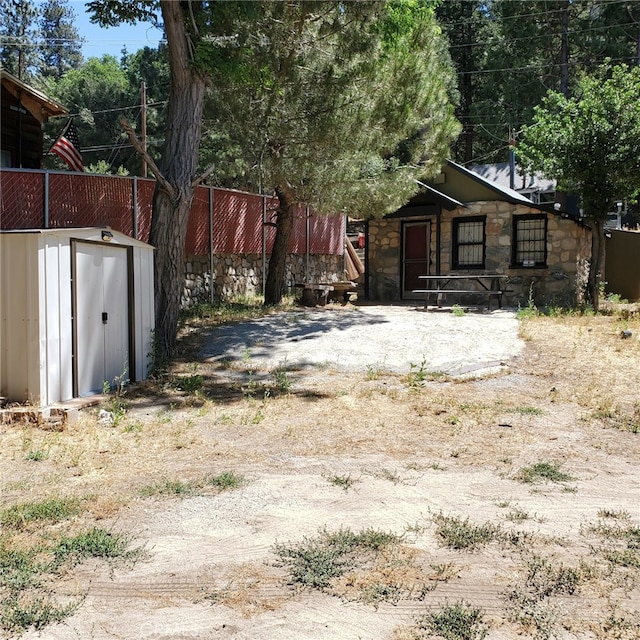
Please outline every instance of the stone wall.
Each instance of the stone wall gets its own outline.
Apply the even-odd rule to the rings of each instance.
[[[209,255],[189,256],[185,265],[185,284],[181,301],[183,308],[188,308],[198,303],[210,302],[212,284],[214,301],[227,300],[236,296],[249,295],[262,295],[263,277],[263,254],[246,254],[242,255],[216,254],[213,259],[213,279]],[[344,280],[344,255],[309,255],[308,279],[306,275],[306,255],[288,255],[286,267],[286,286],[288,291],[293,292],[295,283],[304,282],[335,282]]]
[[[366,249],[368,256],[368,271],[367,275],[369,286],[369,297],[376,301],[388,301],[399,300],[401,296],[401,222],[397,220],[382,220],[371,220],[368,225],[368,235],[366,241]]]
[[[507,287],[513,291],[504,297],[505,306],[526,306],[531,298],[536,305],[573,306],[581,302],[580,295],[587,274],[590,251],[590,230],[572,220],[553,214],[547,214],[547,263],[545,267],[512,267],[512,220],[514,215],[541,213],[538,209],[497,201],[472,203],[467,208],[441,212],[440,272],[445,274],[451,271],[452,239],[452,219],[486,215],[486,255],[484,271],[506,275],[508,279]],[[380,301],[398,300],[401,296],[402,219],[369,221],[368,245],[369,285],[370,298]],[[421,218],[407,218],[406,221],[431,220],[430,274],[435,274],[437,244],[435,215]],[[457,274],[483,272],[456,270]]]

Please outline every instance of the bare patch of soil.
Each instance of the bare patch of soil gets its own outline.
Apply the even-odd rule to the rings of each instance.
[[[615,316],[554,318],[536,317],[518,321],[511,338],[521,341],[516,354],[496,369],[479,368],[476,375],[455,375],[426,367],[392,371],[373,358],[351,373],[330,362],[284,367],[240,353],[236,359],[210,356],[178,364],[166,381],[130,391],[119,406],[109,405],[115,424],[98,423],[98,411],[84,411],[78,423],[59,433],[46,433],[32,426],[0,425],[0,508],[53,495],[80,497],[84,513],[59,527],[101,526],[131,536],[131,546],[144,545],[145,556],[133,564],[88,559],[47,587],[57,600],[83,599],[77,611],[64,622],[24,633],[24,638],[71,639],[142,638],[146,639],[213,638],[324,640],[364,638],[398,640],[441,637],[424,621],[455,604],[481,609],[482,624],[474,638],[509,639],[521,638],[640,638],[640,390],[640,320]],[[353,553],[341,572],[316,589],[299,582],[277,549],[295,549],[330,533],[372,531],[393,533],[399,541],[376,552]],[[205,483],[206,478],[230,472],[244,482],[225,490]],[[148,491],[165,483],[188,491]],[[494,534],[466,547],[484,529]]]

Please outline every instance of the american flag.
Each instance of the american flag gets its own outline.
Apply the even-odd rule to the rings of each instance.
[[[69,166],[71,170],[83,172],[84,168],[77,130],[71,118],[69,119],[62,132],[52,147],[49,153],[54,153],[64,160]]]

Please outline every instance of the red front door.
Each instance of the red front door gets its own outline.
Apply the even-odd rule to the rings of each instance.
[[[407,223],[403,224],[403,253],[402,276],[402,297],[406,299],[421,297],[421,294],[412,293],[414,290],[424,288],[424,283],[418,279],[418,275],[425,275],[429,273],[430,253],[430,221],[425,221]]]

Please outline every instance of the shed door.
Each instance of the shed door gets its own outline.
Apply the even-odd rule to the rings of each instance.
[[[430,221],[404,223],[403,228],[403,255],[402,276],[403,298],[414,298],[419,297],[411,291],[425,288],[425,282],[419,280],[418,275],[425,275],[429,273],[430,225]]]
[[[112,385],[123,378],[128,380],[130,372],[130,342],[131,330],[129,296],[129,253],[127,247],[85,242],[75,242],[74,295],[75,304],[74,325],[74,348],[75,365],[74,396],[83,396],[102,392],[105,381]]]

